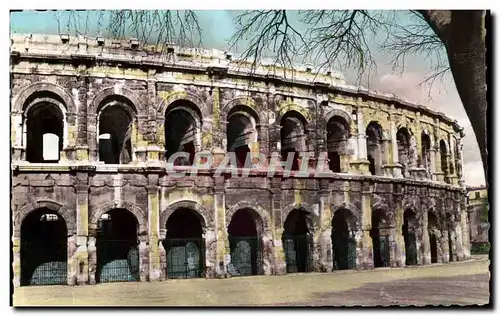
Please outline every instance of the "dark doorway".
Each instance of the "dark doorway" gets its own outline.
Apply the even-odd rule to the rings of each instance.
[[[261,274],[261,263],[260,242],[254,217],[250,210],[246,209],[241,209],[234,214],[229,225],[228,230],[230,247],[231,261],[231,266],[228,270],[231,274],[243,276],[250,275],[256,275]]]
[[[287,161],[289,153],[293,153],[293,157],[291,169],[293,171],[299,170],[300,166],[299,161],[300,153],[306,151],[306,142],[305,133],[306,121],[300,113],[296,111],[288,111],[282,118],[280,122],[281,126],[280,135],[282,161]]]
[[[337,116],[332,116],[327,123],[326,130],[327,128],[327,148],[328,156],[330,160],[329,167],[332,172],[342,172],[341,168],[340,157],[342,155],[346,156],[347,150],[347,141],[350,136],[349,125],[343,117]]]
[[[448,233],[449,252],[449,261],[452,262],[454,258],[453,257],[453,248],[452,231],[449,230]]]
[[[369,166],[369,170],[370,174],[375,175],[376,173],[375,166],[375,162],[374,158],[370,155],[368,155]]]
[[[134,215],[125,209],[113,209],[102,215],[98,222],[97,241],[97,265],[96,282],[115,282],[140,281],[140,275],[138,241],[137,235],[138,223]]]
[[[235,106],[229,113],[227,117],[228,122],[226,127],[227,141],[227,153],[234,153],[236,160],[236,168],[251,168],[251,163],[250,154],[251,150],[250,146],[256,139],[256,132],[255,127],[258,122],[258,115],[250,107],[239,105],[241,106]]]
[[[26,132],[27,136],[26,153],[26,158],[28,162],[35,163],[57,163],[60,158],[60,153],[63,149],[63,131],[64,127],[63,118],[63,114],[59,108],[54,104],[50,102],[41,102],[32,106],[28,111],[26,115]]]
[[[188,208],[179,208],[170,216],[166,224],[167,234],[164,242],[164,246],[167,256],[167,278],[199,278],[203,276],[205,257],[205,249],[203,237],[203,230],[199,214]]]
[[[166,112],[164,129],[165,135],[165,157],[168,161],[173,154],[180,152],[184,152],[189,154],[189,158],[181,157],[177,157],[173,163],[176,166],[190,166],[193,164],[196,151],[196,136],[198,129],[197,122],[201,122],[201,114],[195,105],[188,101],[183,100],[179,100],[172,103]]]
[[[416,224],[416,218],[414,213],[410,210],[406,210],[404,214],[404,223],[402,228],[405,245],[406,261],[406,265],[408,266],[417,264],[417,250],[415,230]]]
[[[430,246],[431,258],[431,263],[437,263],[437,238],[436,234],[438,233],[438,224],[437,219],[434,213],[430,212],[428,212],[428,230]]]
[[[370,232],[370,235],[372,239],[373,255],[373,261],[375,267],[388,267],[390,262],[389,240],[389,236],[386,234],[381,234],[381,230],[383,229],[383,222],[382,220],[384,215],[382,210],[374,210],[372,213],[372,221],[371,219],[372,228]]]
[[[372,121],[367,125],[366,131],[366,137],[367,153],[368,159],[370,163],[369,170],[372,175],[378,175],[382,174],[382,158],[385,153],[383,152],[382,147],[382,128],[378,122]]]
[[[337,210],[332,220],[332,244],[334,268],[340,270],[356,268],[356,243],[354,237],[349,229],[348,221],[352,215],[350,214],[348,210]]]
[[[27,215],[21,226],[21,286],[30,285],[45,285],[68,284],[67,275],[67,230],[65,221],[55,212],[45,208],[35,210]]]
[[[133,118],[131,112],[128,111],[126,101],[113,101],[105,103],[104,105],[99,113],[99,160],[104,162],[106,164],[126,164],[132,162],[132,148],[131,141],[133,126]]]
[[[310,237],[306,222],[307,212],[303,210],[295,209],[290,212],[285,221],[284,225],[283,242],[283,246],[285,254],[286,266],[287,273],[303,272],[307,272],[311,271],[311,263],[312,241]]]
[[[328,152],[329,165],[329,169],[333,172],[337,173],[341,172],[341,168],[340,157],[338,153],[339,152]]]

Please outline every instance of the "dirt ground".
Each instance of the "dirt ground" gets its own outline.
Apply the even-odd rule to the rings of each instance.
[[[341,271],[330,273],[291,274],[282,276],[264,276],[238,277],[227,279],[202,279],[170,280],[163,282],[110,283],[82,286],[36,286],[22,287],[15,290],[13,298],[14,306],[178,306],[346,306],[407,305],[456,305],[485,304],[489,303],[489,261],[484,258],[476,258],[470,261],[417,267],[352,271]]]

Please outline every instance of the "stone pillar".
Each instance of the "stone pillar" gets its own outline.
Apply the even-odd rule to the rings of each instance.
[[[404,209],[402,203],[402,199],[401,195],[397,195],[394,200],[395,204],[395,222],[396,226],[395,229],[396,233],[395,244],[395,255],[394,259],[396,267],[406,267],[406,247],[403,233],[404,217]]]
[[[262,243],[261,249],[263,258],[263,274],[266,275],[273,275],[274,270],[273,259],[274,255],[273,242],[273,238],[272,233],[270,229],[265,229],[262,235],[261,241]]]
[[[282,204],[281,179],[277,177],[273,177],[271,180],[271,201],[272,209],[273,233],[274,231],[273,240],[274,259],[275,275],[282,275],[286,273],[286,263],[282,239],[283,229],[282,208]]]
[[[13,253],[12,270],[13,268],[13,278],[12,280],[14,288],[20,287],[21,267],[20,249],[21,247],[21,238],[15,235],[11,238],[13,247],[12,249]]]
[[[398,148],[397,139],[397,132],[396,128],[395,123],[392,119],[391,115],[390,122],[391,145],[392,151],[392,160],[394,164],[393,169],[393,176],[397,178],[399,178],[403,177],[402,172],[402,167],[399,162]]]
[[[159,208],[160,204],[159,198],[158,175],[154,174],[150,174],[148,177],[149,183],[147,187],[148,201],[148,216],[149,238],[149,281],[156,281],[161,280],[165,272],[164,270],[161,270],[160,261],[159,242],[160,244],[160,228],[159,224],[160,210]]]
[[[430,178],[434,181],[437,181],[436,170],[436,149],[433,147],[431,147],[429,151],[430,159],[430,163],[431,165],[429,170],[430,174]]]
[[[23,125],[23,119],[22,112],[17,112],[11,111],[11,132],[12,154],[12,160],[16,161],[25,159],[25,150],[26,144],[25,129],[26,131],[25,121]]]
[[[67,284],[70,285],[75,285],[77,281],[77,275],[79,271],[79,269],[78,260],[75,258],[77,246],[76,235],[69,235],[67,239]],[[82,274],[84,273],[82,270]]]
[[[140,279],[140,281],[145,282],[149,280],[149,252],[148,235],[139,235],[138,238],[139,263]]]
[[[434,176],[435,180],[440,182],[444,182],[444,174],[441,170],[441,155],[439,147],[439,143],[438,142],[435,146],[434,150],[435,156],[434,154],[435,160],[435,169]]]
[[[87,142],[89,150],[89,160],[92,162],[99,162],[99,151],[97,139],[98,135],[98,123],[97,114],[87,113]]]
[[[89,215],[88,211],[89,197],[89,186],[86,184],[80,184],[75,186],[77,195],[76,212],[77,213],[76,220],[77,227],[76,244],[76,250],[73,258],[70,259],[75,266],[76,274],[75,276],[76,280],[76,284],[81,285],[89,283],[89,255],[87,247],[88,237],[88,223]],[[78,173],[76,176],[87,183],[88,174]],[[69,259],[69,252],[68,257]]]
[[[442,230],[442,261],[443,263],[447,263],[451,261],[449,254],[450,251],[449,242],[451,238],[450,233],[449,235],[449,230],[445,229],[447,230]],[[442,226],[446,228],[446,224]]]
[[[212,227],[207,227],[203,232],[203,239],[205,243],[205,278],[213,278],[217,276],[217,271],[218,267],[217,260],[217,246],[218,248],[217,239],[217,232],[216,228]]]
[[[367,182],[362,183],[361,210],[360,226],[359,237],[361,239],[356,238],[357,244],[357,250],[356,252],[359,259],[359,265],[357,264],[358,267],[364,269],[369,269],[374,267],[373,256],[373,244],[371,236],[370,238],[371,220],[372,213],[371,206],[371,184]]]
[[[215,218],[216,222],[215,224],[217,236],[217,245],[215,262],[216,264],[215,269],[217,277],[225,277],[227,274],[227,268],[230,261],[230,248],[227,229],[229,223],[226,223],[225,188],[224,190],[225,180],[223,176],[215,178],[215,185],[213,205],[215,212]]]
[[[332,229],[331,225],[332,215],[331,205],[329,201],[330,192],[328,189],[329,180],[320,180],[321,189],[319,193],[319,197],[320,201],[319,206],[319,217],[320,223],[318,228],[315,232],[314,239],[318,246],[314,248],[316,250],[318,259],[314,260],[315,271],[322,272],[331,272],[333,269],[333,259],[331,235]]]
[[[420,227],[422,228],[422,238],[423,246],[422,261],[418,261],[422,264],[425,265],[431,264],[431,259],[430,240],[428,222],[428,212],[424,212],[422,218],[422,222]]]
[[[389,239],[389,266],[392,267],[400,267],[402,266],[399,260],[398,253],[397,254],[398,248],[398,242],[399,238],[397,230],[398,229],[394,226],[389,226],[387,228]]]
[[[84,76],[78,78],[79,87],[77,91],[73,93],[73,97],[76,105],[76,148],[76,161],[89,161],[89,147],[87,142],[88,138],[88,124],[87,120],[88,112],[87,114],[88,104],[88,77]]]
[[[88,254],[89,274],[89,284],[96,284],[96,280],[97,260],[97,256],[96,239],[95,232],[89,232],[88,242],[87,247]]]

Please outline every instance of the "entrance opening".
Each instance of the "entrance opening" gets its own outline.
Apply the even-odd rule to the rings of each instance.
[[[408,177],[408,169],[410,165],[410,135],[408,130],[404,126],[397,131],[396,137],[397,139],[398,156],[399,162],[402,166],[402,173],[404,177]]]
[[[251,210],[247,209],[241,209],[234,214],[229,225],[228,230],[230,247],[231,261],[231,267],[228,268],[230,274],[243,276],[250,275],[256,275],[261,274],[261,264],[260,241],[257,231],[256,222]]]
[[[405,245],[406,261],[406,265],[408,266],[417,264],[417,250],[415,230],[416,226],[416,218],[414,213],[410,210],[406,210],[404,213],[404,223],[402,228]]]
[[[426,170],[427,177],[431,177],[431,151],[430,153],[431,145],[431,140],[429,136],[424,132],[422,132],[421,137],[421,143],[422,159],[421,164]]]
[[[55,212],[46,208],[40,208],[27,215],[21,226],[21,286],[30,285],[45,285],[68,284],[67,277],[67,228],[64,219]]]
[[[447,182],[448,181],[446,177],[448,174],[448,161],[447,157],[448,155],[447,148],[446,144],[444,140],[440,140],[439,144],[441,161],[441,170],[445,177],[445,181]]]
[[[124,100],[117,96],[115,100],[103,102],[103,106],[100,106],[99,115],[99,160],[107,164],[129,164],[132,160],[132,146],[131,141],[133,126],[133,112],[129,109],[133,107],[128,105],[128,101]]]
[[[60,153],[63,149],[63,129],[64,131],[63,114],[60,108],[54,102],[59,102],[57,97],[51,95],[45,98],[40,98],[41,101],[28,108],[26,115],[26,158],[28,162],[35,163],[57,163],[60,158]]]
[[[173,161],[173,165],[178,166],[190,166],[193,164],[196,151],[197,138],[201,124],[201,114],[196,106],[189,101],[183,100],[178,100],[169,105],[168,109],[165,116],[164,132],[165,134],[165,157],[168,162],[171,156],[178,152],[185,152],[189,154],[189,158],[179,157]]]
[[[283,242],[283,246],[285,254],[286,266],[287,273],[303,272],[307,272],[311,271],[311,258],[312,246],[306,221],[307,216],[307,212],[303,210],[295,209],[290,212],[285,221],[284,225]]]
[[[356,242],[350,230],[348,221],[352,216],[348,210],[343,209],[335,212],[335,214],[332,220],[332,236],[331,234],[334,269],[344,270],[345,269],[352,269],[356,268]]]
[[[257,141],[256,126],[258,122],[256,113],[250,108],[246,106],[236,106],[228,113],[227,134],[227,151],[234,153],[236,160],[236,168],[247,168],[251,167],[251,161],[249,153],[251,152],[250,145]]]
[[[373,253],[373,261],[375,267],[388,267],[390,262],[389,240],[389,236],[385,233],[381,233],[384,228],[384,215],[382,210],[377,210],[372,211],[372,218],[371,220],[372,228],[370,232],[370,235],[372,239]]]
[[[382,129],[379,123],[373,121],[368,124],[366,129],[367,143],[367,153],[368,159],[370,163],[369,168],[371,175],[378,175],[382,174],[382,157],[383,153],[382,148]]]
[[[448,231],[448,235],[449,251],[449,261],[452,262],[454,258],[453,257],[453,246],[452,235],[452,231]]]
[[[431,256],[431,263],[437,263],[437,236],[438,230],[437,223],[437,219],[434,213],[430,212],[428,212],[428,229],[430,246]]]
[[[164,246],[167,256],[167,278],[173,279],[176,278],[201,278],[204,270],[205,255],[205,249],[203,237],[203,230],[199,214],[188,208],[179,208],[170,216],[166,224],[167,234],[164,242]]]
[[[97,241],[97,261],[96,282],[115,282],[136,281],[140,281],[139,268],[139,256],[137,232],[138,228],[138,223],[134,215],[125,209],[113,209],[102,215],[98,222]]]
[[[288,111],[282,118],[280,123],[281,125],[281,129],[280,133],[282,161],[287,161],[289,153],[293,153],[293,158],[291,170],[299,170],[300,166],[299,160],[300,152],[303,152],[307,150],[305,133],[306,121],[304,117],[297,111]]]
[[[349,127],[348,123],[342,117],[338,116],[334,116],[330,118],[327,124],[327,146],[328,156],[330,160],[329,165],[331,172],[342,172],[341,168],[340,157],[342,155],[346,155],[347,151],[347,141],[350,136]]]

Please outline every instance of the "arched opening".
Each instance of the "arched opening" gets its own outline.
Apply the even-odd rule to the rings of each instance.
[[[354,232],[348,223],[352,223],[352,215],[347,209],[342,209],[335,212],[332,221],[332,233],[331,237],[332,241],[332,246],[334,269],[342,270],[347,269],[352,269],[356,268],[356,242],[354,236]]]
[[[370,163],[369,170],[372,175],[381,175],[382,173],[382,129],[380,125],[376,122],[372,121],[368,125],[366,129],[367,145],[367,153],[368,159]]]
[[[166,226],[167,232],[166,237],[163,243],[167,256],[167,278],[173,279],[176,278],[199,278],[203,276],[205,257],[205,249],[203,237],[203,232],[201,216],[194,210],[187,208],[180,208],[172,213],[167,221]]]
[[[329,167],[332,172],[342,172],[341,160],[340,157],[346,154],[347,146],[347,141],[350,137],[349,124],[342,117],[338,116],[332,116],[327,123],[327,147],[329,162]]]
[[[228,269],[229,274],[242,276],[251,275],[256,275],[261,274],[262,266],[261,261],[262,259],[260,238],[257,229],[257,224],[256,215],[253,210],[247,209],[240,209],[233,215],[230,223],[228,229],[230,247],[231,265]]]
[[[404,213],[404,221],[402,229],[405,244],[406,264],[408,266],[417,264],[417,253],[416,234],[415,230],[417,225],[416,221],[416,217],[414,213],[410,210],[406,210]]]
[[[280,133],[281,145],[281,151],[282,161],[287,161],[289,155],[293,155],[291,170],[299,170],[300,166],[300,153],[307,150],[305,132],[307,123],[304,117],[299,113],[295,111],[288,111],[282,118],[280,123],[281,127]]]
[[[179,152],[183,152],[188,153],[188,158],[184,157],[177,157],[173,162],[174,165],[185,166],[190,166],[193,164],[199,137],[201,124],[201,114],[196,105],[189,101],[183,100],[178,100],[169,105],[165,115],[164,134],[165,132],[165,158],[169,161],[171,156]]]
[[[308,214],[306,211],[299,209],[293,209],[286,218],[284,225],[283,240],[283,246],[285,254],[286,267],[287,273],[304,272],[310,272],[312,267],[311,262],[313,245],[307,225],[307,218]]]
[[[404,177],[408,177],[408,169],[410,165],[410,158],[411,160],[410,151],[410,134],[407,128],[403,127],[398,130],[396,136],[397,140],[398,154],[399,162],[402,167],[402,173]]]
[[[138,229],[138,221],[132,213],[125,209],[113,209],[103,214],[98,221],[98,227],[96,239],[97,257],[97,261],[96,282],[104,283],[107,282],[115,282],[138,281],[140,280],[139,254],[137,233]]]
[[[421,165],[426,169],[427,177],[430,177],[431,173],[431,151],[430,153],[431,145],[431,141],[430,137],[426,133],[422,132],[421,139],[421,146],[422,158]]]
[[[44,285],[67,284],[67,228],[64,219],[55,212],[46,208],[40,208],[29,213],[23,221],[21,227],[21,286],[28,285]]]
[[[439,144],[441,161],[441,170],[445,177],[445,181],[447,181],[447,180],[446,176],[448,175],[448,161],[447,157],[448,151],[447,153],[447,148],[446,144],[444,140],[440,140]]]
[[[60,108],[64,107],[61,99],[51,93],[44,93],[31,98],[27,102],[27,111],[25,112],[26,132],[26,161],[33,163],[57,163],[60,159],[60,154],[63,149],[64,129],[64,115]]]
[[[431,258],[431,263],[437,263],[437,259],[438,255],[437,250],[438,228],[437,218],[436,217],[434,213],[430,212],[428,212],[428,230],[430,246]]]
[[[98,141],[99,147],[99,160],[107,164],[129,164],[132,160],[132,141],[131,143],[134,119],[133,105],[129,104],[129,101],[118,96],[112,96],[101,103],[99,107],[99,117],[98,121],[99,135]]]
[[[244,106],[236,106],[228,113],[227,134],[227,152],[235,154],[236,160],[236,168],[247,168],[251,167],[251,159],[250,154],[251,150],[250,145],[257,141],[256,125],[258,124],[258,116],[251,108]]]
[[[390,264],[389,231],[387,228],[387,222],[384,214],[382,210],[377,209],[372,211],[372,215],[371,222],[372,227],[370,231],[370,235],[372,239],[373,255],[373,261],[375,267],[388,267]]]

